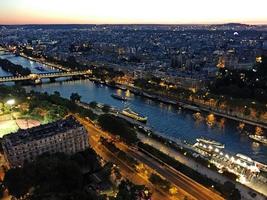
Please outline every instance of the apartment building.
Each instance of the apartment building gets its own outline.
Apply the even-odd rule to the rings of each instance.
[[[67,118],[51,123],[32,128],[25,130],[19,130],[18,132],[9,134],[3,137],[2,145],[4,152],[5,157],[11,167],[22,166],[25,161],[32,162],[39,155],[46,153],[51,153],[62,152],[70,155],[80,151],[82,151],[89,147],[88,134],[84,126],[79,123],[72,115]]]

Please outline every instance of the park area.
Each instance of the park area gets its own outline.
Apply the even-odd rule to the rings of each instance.
[[[17,132],[19,128],[20,129],[26,129],[38,126],[40,125],[40,122],[36,120],[28,119],[19,119],[15,120],[8,120],[0,121],[0,138],[1,138],[5,135],[13,132]]]
[[[16,132],[19,128],[15,120],[6,120],[4,121],[0,121],[0,135],[1,139],[4,135],[14,132]]]

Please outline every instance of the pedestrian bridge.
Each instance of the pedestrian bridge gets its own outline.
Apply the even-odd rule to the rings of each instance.
[[[33,81],[37,82],[42,80],[40,79],[54,79],[62,77],[66,77],[81,76],[87,76],[92,74],[91,70],[87,70],[85,71],[80,71],[62,72],[42,73],[38,74],[32,74],[25,76],[10,76],[0,77],[0,83],[8,82],[21,81]]]

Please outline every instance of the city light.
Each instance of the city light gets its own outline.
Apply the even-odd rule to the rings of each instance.
[[[256,62],[261,63],[262,63],[262,58],[263,57],[259,56],[257,57],[256,58]]]
[[[15,100],[13,99],[11,99],[7,101],[6,104],[7,104],[11,106],[15,104]]]
[[[0,24],[9,24],[0,26],[0,133],[3,145],[3,158],[0,164],[10,169],[0,171],[0,178],[15,180],[12,176],[4,176],[6,171],[18,167],[27,172],[29,167],[44,167],[37,157],[45,152],[53,159],[44,163],[56,163],[57,152],[68,155],[61,164],[68,162],[70,167],[77,164],[78,169],[68,174],[75,175],[80,190],[87,188],[87,184],[79,174],[85,169],[97,166],[97,170],[92,170],[86,174],[90,180],[91,190],[97,195],[115,196],[119,199],[132,199],[133,195],[146,200],[155,199],[193,199],[220,200],[233,196],[235,200],[240,200],[244,197],[267,195],[267,159],[266,150],[267,138],[266,134],[267,98],[266,84],[267,76],[267,39],[264,34],[267,30],[267,24],[255,25],[261,22],[267,23],[266,0],[243,1],[226,0],[222,3],[217,0],[196,1],[196,0],[137,1],[123,0],[78,0],[74,1],[58,0],[37,1],[33,0],[11,0],[0,3]],[[55,171],[67,170],[62,176],[46,176],[54,180],[47,181],[52,185],[55,180],[56,185],[69,179],[63,175],[70,171],[67,167],[57,167]],[[36,185],[38,178],[29,184],[29,188],[40,187],[40,191],[45,191],[41,184]],[[20,199],[35,194],[37,190],[24,191]],[[84,194],[73,186],[74,191],[66,191],[69,195]],[[9,186],[15,183],[5,185],[12,196],[13,191]],[[235,188],[227,189],[229,180]],[[22,173],[22,182],[28,174]],[[106,190],[105,178],[109,182]],[[45,171],[37,169],[33,172]]]
[[[170,188],[169,191],[171,195],[173,195],[177,194],[178,191],[176,187],[174,186]]]
[[[146,1],[138,0],[133,3],[128,0],[121,0],[111,1],[107,0],[93,1],[75,0],[77,1],[55,0],[37,1],[31,0],[13,0],[2,2],[0,10],[1,16],[0,24],[20,23],[51,24],[55,23],[59,24],[66,23],[77,23],[82,24],[91,23],[95,24],[122,23],[126,23],[130,24],[135,23],[152,23],[171,24],[180,23],[184,24],[193,23],[224,23],[232,21],[237,22],[262,24],[266,23],[266,16],[264,8],[266,8],[266,1],[259,0],[249,1],[243,1],[239,0],[233,1],[227,0],[222,4],[220,4],[220,10],[227,10],[227,15],[223,12],[218,12],[218,5],[220,1],[209,0],[201,1],[188,0],[188,1],[175,0],[159,1],[160,0],[153,1],[153,9],[149,9],[151,8],[152,1]],[[17,10],[10,16],[12,6]],[[176,13],[178,7],[182,8]],[[237,9],[242,5],[242,9]],[[27,15],[24,15],[25,11],[27,11]],[[188,13],[190,9],[190,15]]]

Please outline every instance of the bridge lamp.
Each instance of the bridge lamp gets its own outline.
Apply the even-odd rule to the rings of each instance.
[[[15,104],[15,100],[13,99],[11,99],[7,101],[6,104],[9,104],[7,105],[11,106]]]

